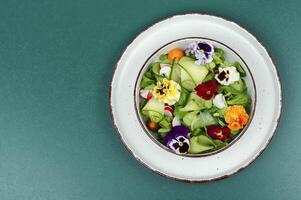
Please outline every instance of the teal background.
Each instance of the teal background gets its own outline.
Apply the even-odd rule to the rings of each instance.
[[[300,1],[237,1],[165,0],[121,1],[39,0],[1,1],[0,6],[0,200],[57,200],[140,199],[224,199],[300,199],[301,191],[301,180],[300,167],[301,163],[300,104],[301,93],[300,38],[301,24]],[[239,23],[253,33],[271,52],[279,69],[282,80],[284,99],[284,106],[281,123],[273,140],[263,155],[254,163],[238,174],[221,181],[203,184],[190,184],[173,181],[155,174],[142,166],[128,153],[119,140],[114,130],[109,112],[108,99],[110,81],[115,65],[123,50],[136,35],[148,26],[168,16],[189,12],[208,13],[225,17]]]

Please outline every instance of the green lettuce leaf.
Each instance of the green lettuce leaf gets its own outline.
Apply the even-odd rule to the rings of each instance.
[[[227,101],[227,104],[230,105],[238,105],[247,106],[249,103],[249,99],[247,95],[245,94],[237,94],[239,95],[235,95],[234,97]]]
[[[146,88],[147,86],[156,84],[156,80],[148,78],[147,76],[143,76],[142,81],[141,79],[141,84],[140,85],[142,89]]]

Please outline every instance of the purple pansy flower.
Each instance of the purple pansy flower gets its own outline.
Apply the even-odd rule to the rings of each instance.
[[[188,45],[188,46],[185,50],[186,55],[194,55],[197,60],[196,63],[199,64],[204,64],[212,62],[213,59],[212,56],[214,52],[214,47],[211,43],[198,41],[199,42],[194,42]]]
[[[170,132],[165,135],[164,140],[165,145],[172,150],[179,154],[187,153],[189,149],[190,143],[188,136],[189,130],[186,126],[180,125],[181,126],[176,126],[171,129]]]

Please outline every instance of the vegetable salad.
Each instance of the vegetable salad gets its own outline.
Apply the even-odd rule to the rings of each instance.
[[[211,43],[203,41],[196,41],[189,44],[185,49],[175,48],[166,53],[161,55],[159,60],[151,64],[143,76],[140,85],[140,97],[141,95],[140,111],[149,130],[155,133],[156,139],[171,150],[178,154],[202,154],[212,152],[225,147],[237,136],[248,122],[251,102],[244,79],[246,75],[244,70],[238,62],[228,63],[225,59],[224,51],[219,48],[215,48]]]

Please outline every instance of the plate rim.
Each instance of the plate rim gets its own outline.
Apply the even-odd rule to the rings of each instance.
[[[177,14],[168,16],[161,19],[152,24],[147,26],[134,37],[127,45],[122,52],[117,61],[115,65],[114,69],[110,83],[109,92],[109,108],[110,114],[114,129],[126,150],[143,166],[155,173],[161,176],[174,180],[182,182],[195,183],[203,183],[216,181],[224,179],[234,175],[245,169],[257,160],[263,153],[267,148],[271,142],[275,135],[276,131],[279,126],[281,118],[281,115],[283,111],[283,100],[282,83],[279,71],[275,61],[270,53],[266,47],[258,38],[244,27],[237,23],[227,18],[213,14],[192,12],[191,13]],[[151,167],[141,160],[128,146],[124,140],[118,128],[113,114],[112,103],[112,98],[113,80],[115,76],[116,70],[121,60],[125,53],[134,41],[142,34],[163,21],[178,17],[193,16],[193,15],[200,16],[204,16],[216,18],[232,24],[236,26],[242,30],[260,44],[263,49],[267,54],[273,65],[273,67],[276,73],[276,77],[279,94],[279,107],[277,115],[275,119],[276,124],[273,128],[271,137],[266,141],[266,143],[260,151],[248,162],[243,166],[232,172],[228,174],[214,178],[208,179],[190,179],[180,178],[168,175]]]

